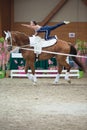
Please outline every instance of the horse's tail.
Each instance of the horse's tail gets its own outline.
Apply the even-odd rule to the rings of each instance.
[[[85,72],[85,69],[83,65],[78,59],[77,57],[71,56],[73,61],[79,66],[79,70],[81,70]],[[77,55],[77,51],[75,47],[74,46],[70,44],[70,54],[75,55]]]

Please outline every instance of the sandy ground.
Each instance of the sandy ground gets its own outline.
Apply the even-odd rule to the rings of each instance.
[[[72,78],[72,83],[68,84],[62,77],[57,85],[53,85],[52,83],[54,79],[55,78],[38,78],[38,82],[37,86],[33,86],[31,81],[26,78],[14,78],[12,79],[8,78],[0,79],[0,130],[87,130],[87,76],[85,76],[85,78],[78,79]]]

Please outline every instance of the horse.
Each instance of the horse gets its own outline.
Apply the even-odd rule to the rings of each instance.
[[[69,74],[71,67],[69,63],[67,63],[66,59],[67,55],[63,55],[55,54],[56,53],[60,53],[67,54],[75,55],[75,56],[77,55],[77,51],[73,44],[63,40],[59,39],[58,39],[54,45],[47,47],[42,48],[42,51],[40,55],[39,53],[38,60],[46,60],[51,58],[54,57],[56,58],[58,71],[57,70],[57,74],[55,78],[54,83],[58,83],[60,76],[60,75],[62,72],[63,66],[67,71],[65,76],[65,80],[67,80],[70,84],[71,82],[71,78],[70,80]],[[32,80],[36,85],[37,82],[37,78],[35,72],[35,68],[34,64],[36,59],[36,55],[33,51],[29,50],[34,48],[30,46],[30,41],[29,36],[24,33],[16,31],[14,31],[8,32],[10,31],[4,33],[6,34],[5,40],[7,41],[8,47],[12,47],[15,46],[19,48],[21,53],[22,53],[22,55],[26,62],[25,65],[25,72],[28,78]],[[77,57],[71,56],[73,61],[77,64],[80,69],[81,70],[85,71],[84,67],[80,61],[79,61]],[[29,74],[28,71],[29,67],[31,70],[32,74]],[[43,51],[51,52],[55,52],[55,53],[44,53]]]

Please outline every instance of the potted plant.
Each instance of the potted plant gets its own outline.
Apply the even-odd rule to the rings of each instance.
[[[4,78],[5,76],[6,69],[6,65],[8,61],[8,54],[6,42],[2,36],[0,39],[0,78]]]

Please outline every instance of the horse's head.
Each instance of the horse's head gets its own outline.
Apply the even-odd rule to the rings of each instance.
[[[7,32],[5,31],[4,30],[5,35],[5,39],[7,42],[8,47],[8,51],[12,50],[12,39],[11,34],[8,30]]]
[[[5,32],[4,30],[4,32],[6,36],[5,37],[6,42],[7,40],[8,48],[9,52],[12,48],[13,47],[22,47],[26,45],[29,45],[29,39],[27,35],[23,33],[17,31],[13,31],[9,32],[10,31]]]

